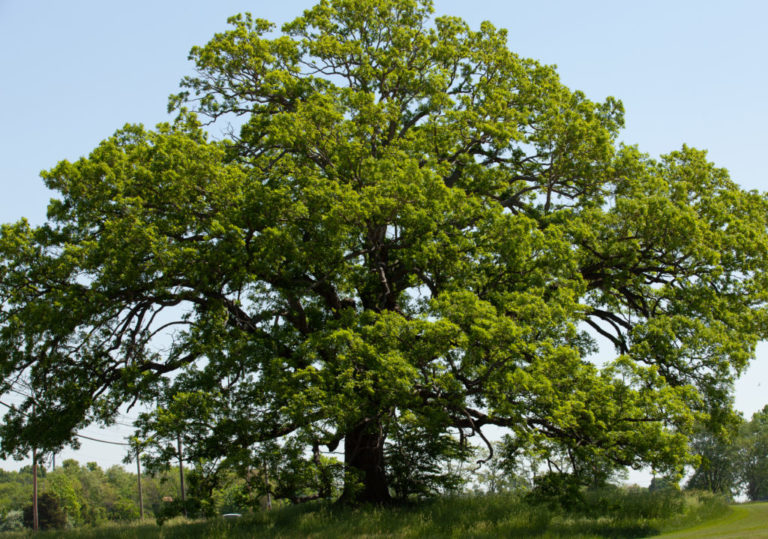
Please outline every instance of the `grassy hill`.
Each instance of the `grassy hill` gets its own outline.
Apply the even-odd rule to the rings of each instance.
[[[754,503],[732,506],[731,510],[726,514],[693,527],[662,535],[666,539],[692,539],[697,538],[740,539],[753,539],[768,538],[768,503]]]

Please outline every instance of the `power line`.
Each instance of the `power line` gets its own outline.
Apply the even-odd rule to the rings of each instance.
[[[32,397],[14,388],[12,384],[10,388],[10,392],[11,391],[26,398],[31,399],[32,399]]]
[[[127,443],[123,442],[118,442],[100,439],[85,435],[77,433],[73,435],[79,438],[97,442],[102,443],[121,446],[126,446],[130,447],[132,444]],[[28,417],[28,414],[0,400],[0,404],[10,409],[18,411],[24,415]]]
[[[119,418],[123,419],[127,421],[131,421],[133,422],[138,421],[138,417],[132,417],[126,414],[123,414],[118,412],[114,415]]]
[[[79,437],[79,438],[93,441],[103,443],[121,446],[130,446],[133,444],[128,443],[103,440],[76,433],[75,436]]]
[[[78,433],[73,435],[81,439],[106,444],[125,447],[134,447],[136,454],[137,467],[138,495],[141,519],[144,515],[144,511],[143,496],[141,480],[140,455],[140,448],[138,444],[134,445],[128,443],[105,440],[85,435]],[[38,508],[37,471],[37,447],[32,447],[33,459],[33,475],[34,479],[33,492],[33,514],[34,530],[38,530]],[[10,405],[0,400],[0,404],[11,410],[16,410],[28,418],[29,414]],[[36,401],[32,397],[26,396],[34,403]],[[11,388],[14,392],[24,394]],[[53,465],[55,469],[55,460]]]
[[[35,399],[30,395],[18,390],[14,387],[12,382],[10,389],[13,392],[26,398],[30,399],[34,401]],[[138,418],[133,418],[129,416],[122,414],[118,413],[117,416],[125,419],[134,422],[138,420]],[[114,423],[122,426],[131,428],[135,428],[135,424],[130,424],[124,423],[120,421],[114,421]]]

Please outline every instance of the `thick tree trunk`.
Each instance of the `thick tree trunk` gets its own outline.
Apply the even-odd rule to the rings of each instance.
[[[384,467],[384,435],[379,422],[368,421],[354,427],[345,435],[345,463],[352,476],[348,478],[342,498],[342,502],[355,503],[372,503],[379,504],[391,501],[388,484]]]

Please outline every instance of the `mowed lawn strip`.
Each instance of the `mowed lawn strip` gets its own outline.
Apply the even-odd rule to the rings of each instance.
[[[732,511],[726,516],[712,520],[698,526],[663,535],[666,538],[712,538],[735,539],[742,538],[747,539],[768,538],[768,502],[734,505]]]

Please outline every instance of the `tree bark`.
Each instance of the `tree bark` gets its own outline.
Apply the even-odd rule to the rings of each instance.
[[[345,464],[352,477],[347,478],[343,495],[340,501],[348,503],[368,503],[381,504],[391,502],[389,488],[384,465],[384,442],[385,438],[380,421],[365,421],[352,428],[345,436]],[[362,480],[362,490],[358,487]]]

